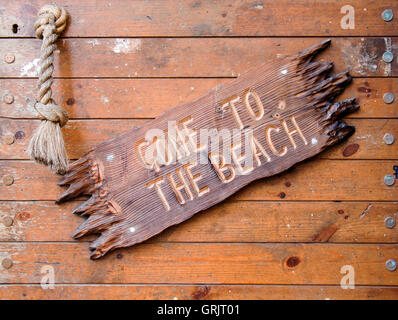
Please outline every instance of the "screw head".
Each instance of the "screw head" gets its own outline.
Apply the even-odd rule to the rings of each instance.
[[[14,101],[14,96],[9,94],[7,94],[3,97],[3,101],[8,104],[12,104]]]
[[[385,144],[390,145],[394,143],[395,139],[393,135],[389,133],[387,133],[383,136],[383,140]]]
[[[7,258],[6,258],[2,260],[2,264],[3,268],[8,269],[10,269],[12,267],[13,263],[11,259]]]
[[[12,54],[9,53],[5,55],[4,59],[6,63],[10,64],[14,62],[15,60],[15,56]]]
[[[387,270],[391,271],[395,271],[397,268],[397,263],[394,259],[391,259],[387,260],[385,265],[386,265]]]
[[[3,224],[7,227],[8,227],[12,226],[13,222],[13,219],[10,217],[6,217],[5,219],[4,217]]]
[[[13,135],[8,135],[4,136],[3,140],[4,144],[10,145],[14,143],[15,139]]]
[[[393,93],[389,92],[385,93],[384,93],[383,97],[383,101],[387,104],[390,104],[394,102],[395,98]]]
[[[390,229],[394,228],[396,224],[395,218],[391,217],[387,217],[384,221],[386,227]]]
[[[393,12],[391,9],[385,9],[382,13],[382,19],[387,22],[391,21],[393,18],[394,17]]]
[[[8,186],[12,185],[14,181],[14,178],[12,176],[8,175],[7,175],[3,177],[3,183]]]
[[[394,57],[392,52],[388,51],[385,51],[382,57],[383,61],[387,63],[391,63],[392,62]]]
[[[384,177],[384,181],[387,186],[391,186],[395,184],[395,178],[391,175],[387,175]]]

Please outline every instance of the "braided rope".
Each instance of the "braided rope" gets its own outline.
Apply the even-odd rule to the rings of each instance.
[[[68,122],[68,115],[66,111],[56,104],[52,97],[53,72],[54,52],[56,48],[55,44],[60,34],[66,27],[67,17],[67,13],[65,9],[54,4],[49,4],[42,7],[38,14],[38,18],[34,25],[37,38],[42,39],[41,52],[38,68],[38,81],[37,83],[38,91],[35,103],[29,102],[36,111],[42,121],[33,136],[28,147],[28,152],[31,158],[38,162],[49,166],[51,170],[57,173],[62,174],[66,172],[68,164],[68,160],[62,135],[61,128]]]

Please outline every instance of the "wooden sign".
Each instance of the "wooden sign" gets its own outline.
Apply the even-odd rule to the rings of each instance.
[[[92,195],[89,199],[73,211],[88,217],[74,233],[75,239],[92,233],[101,235],[91,244],[91,258],[96,259],[116,248],[131,246],[152,237],[168,227],[182,222],[195,214],[220,202],[254,180],[274,175],[286,170],[295,164],[317,154],[326,148],[350,136],[356,130],[341,120],[343,116],[360,108],[353,99],[332,103],[333,99],[343,91],[351,79],[347,72],[327,77],[334,64],[313,61],[314,56],[329,45],[329,39],[295,55],[279,57],[243,74],[229,83],[220,85],[196,100],[177,106],[141,128],[131,130],[94,148],[72,165],[59,184],[70,186],[56,201],[62,202],[84,194]]]

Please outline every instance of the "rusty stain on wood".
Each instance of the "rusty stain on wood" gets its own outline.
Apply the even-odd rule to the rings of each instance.
[[[330,238],[334,235],[339,228],[338,224],[334,223],[333,223],[324,228],[318,233],[314,236],[313,241],[316,242],[328,242]]]
[[[359,144],[355,143],[356,144],[350,144],[348,145],[344,148],[342,153],[344,157],[349,157],[356,153],[360,147]]]

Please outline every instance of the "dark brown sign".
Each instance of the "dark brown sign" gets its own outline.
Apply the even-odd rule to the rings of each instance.
[[[341,120],[343,116],[360,108],[353,99],[332,103],[333,99],[343,91],[351,79],[347,72],[327,77],[334,64],[313,61],[314,56],[329,45],[330,39],[294,55],[277,58],[243,74],[229,83],[220,85],[196,100],[177,106],[141,128],[131,130],[94,148],[72,165],[59,184],[70,186],[56,201],[61,202],[83,194],[91,194],[90,198],[73,211],[89,218],[74,232],[75,239],[92,233],[101,235],[91,245],[91,258],[96,259],[116,248],[131,246],[152,237],[168,227],[182,222],[195,214],[220,202],[254,180],[274,175],[286,170],[295,164],[316,154],[351,135],[355,129]]]

